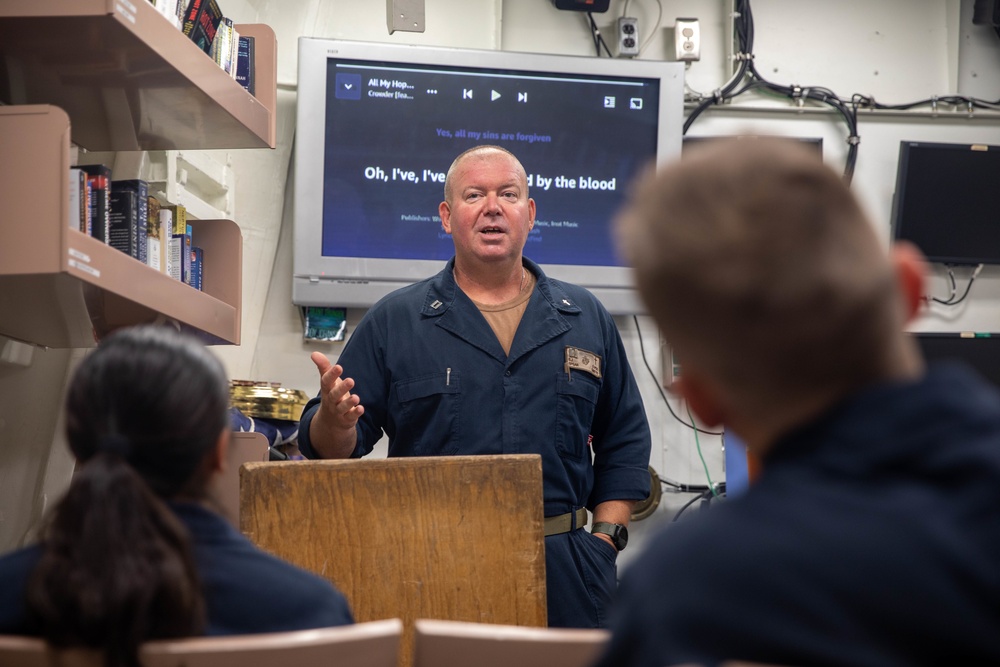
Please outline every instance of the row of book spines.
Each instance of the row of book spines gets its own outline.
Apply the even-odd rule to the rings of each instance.
[[[148,183],[140,179],[111,181],[109,168],[103,165],[85,165],[71,169],[70,187],[69,226],[94,237],[116,249],[174,278],[202,290],[203,249],[193,246],[191,225],[187,224],[186,211],[184,205],[161,205],[157,199],[148,195]]]
[[[182,31],[250,93],[254,95],[254,83],[253,38],[239,35],[235,29],[233,20],[224,16],[216,0],[189,0],[182,16]]]
[[[219,66],[248,91],[251,95],[255,94],[254,75],[254,37],[240,35],[235,28],[232,19],[224,18],[220,24],[213,41],[210,54]]]
[[[183,29],[184,18],[186,13],[189,0],[148,0],[151,5],[160,13],[173,25],[179,29]]]
[[[223,17],[219,25],[209,53],[220,67],[235,79],[237,56],[240,36],[231,18]]]

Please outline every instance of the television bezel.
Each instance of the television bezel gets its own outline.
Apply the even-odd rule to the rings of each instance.
[[[445,265],[443,261],[322,256],[322,239],[327,67],[329,58],[418,65],[437,65],[472,68],[518,70],[530,72],[653,78],[660,80],[656,164],[680,157],[683,119],[683,63],[618,59],[393,44],[301,37],[299,43],[297,114],[294,182],[293,303],[302,306],[368,307],[392,291],[435,274]],[[587,287],[613,314],[632,314],[645,312],[635,291],[629,267],[540,264],[548,276]]]
[[[906,240],[918,245],[928,262],[959,266],[972,266],[980,264],[1000,265],[1000,251],[990,256],[984,256],[971,253],[959,256],[941,254],[925,247],[905,235],[908,225],[900,219],[906,212],[904,197],[908,182],[910,163],[910,153],[912,149],[924,150],[1000,152],[1000,146],[981,144],[912,141],[902,140],[900,144],[897,162],[897,175],[892,200],[891,223],[891,233],[893,240]],[[970,244],[970,247],[982,248],[984,244]]]
[[[1000,333],[963,331],[956,332],[920,331],[907,332],[917,343],[920,349],[921,355],[928,364],[945,362],[949,360],[956,360],[967,365],[1000,389],[1000,363],[992,365],[985,369],[977,362],[987,357],[983,352],[983,348],[997,348],[996,359],[1000,362]],[[941,348],[946,345],[947,351]],[[934,349],[927,347],[932,345]]]

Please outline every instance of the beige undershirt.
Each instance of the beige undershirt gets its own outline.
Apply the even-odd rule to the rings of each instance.
[[[529,300],[537,281],[535,276],[531,272],[525,271],[525,283],[520,293],[509,301],[495,305],[488,305],[473,301],[491,327],[506,354],[509,354],[514,337]]]

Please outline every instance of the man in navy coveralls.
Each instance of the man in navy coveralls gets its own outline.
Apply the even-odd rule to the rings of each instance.
[[[551,279],[521,253],[535,220],[535,202],[529,197],[525,170],[513,154],[496,146],[478,146],[458,156],[448,171],[440,214],[444,231],[452,235],[456,255],[439,274],[388,295],[366,313],[334,366],[320,352],[312,355],[321,375],[321,391],[306,408],[299,427],[299,447],[307,457],[338,458],[367,455],[385,431],[389,438],[389,456],[410,456],[535,453],[542,455],[549,626],[598,627],[607,623],[606,608],[616,586],[616,556],[625,543],[631,507],[649,493],[650,435],[641,398],[613,319],[592,294],[577,286]],[[593,534],[585,530],[588,509],[593,512]]]
[[[915,247],[897,244],[888,254],[843,180],[809,151],[786,140],[726,142],[693,151],[636,190],[616,226],[621,244],[635,269],[642,296],[683,365],[678,391],[705,424],[732,429],[762,461],[762,472],[743,495],[690,520],[668,525],[624,574],[613,614],[613,639],[601,666],[714,665],[728,659],[783,665],[1000,665],[1000,395],[970,369],[956,365],[925,368],[915,343],[903,330],[924,303],[923,257]]]

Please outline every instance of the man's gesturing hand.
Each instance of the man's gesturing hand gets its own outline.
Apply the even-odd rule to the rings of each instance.
[[[340,458],[350,456],[356,445],[356,432],[355,427],[364,410],[357,395],[350,393],[354,385],[354,379],[342,377],[343,367],[332,364],[326,356],[319,352],[312,352],[311,359],[320,373],[320,388],[321,404],[310,425],[310,439],[314,447],[322,456],[330,458]]]

